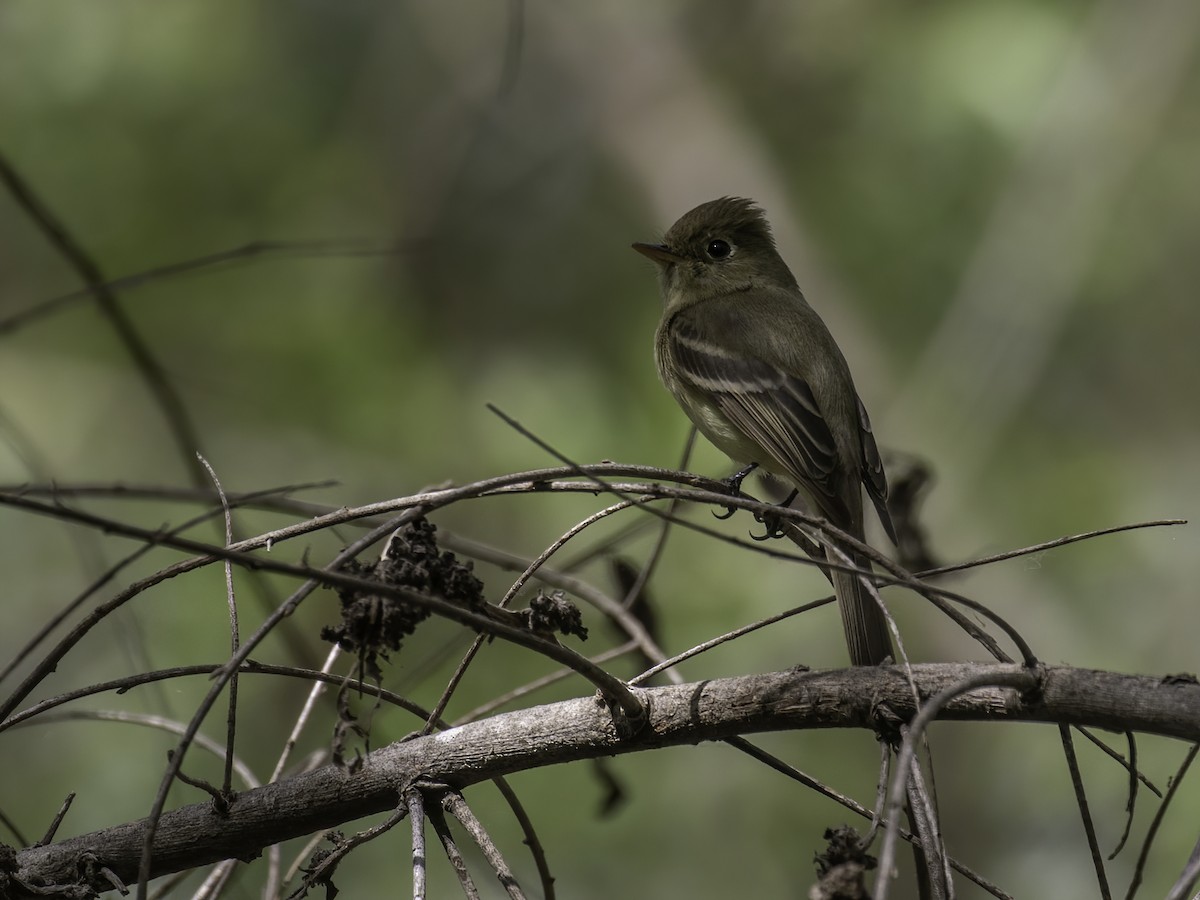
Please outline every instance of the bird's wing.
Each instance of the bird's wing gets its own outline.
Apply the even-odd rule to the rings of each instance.
[[[894,525],[886,503],[888,495],[888,486],[885,472],[867,413],[862,401],[858,398],[857,405],[861,439],[863,450],[863,480],[886,534],[894,545],[898,544]]]
[[[705,396],[730,422],[772,458],[750,461],[780,468],[809,493],[825,515],[843,525],[849,520],[846,502],[839,491],[840,480],[836,475],[839,463],[837,446],[809,385],[802,378],[786,373],[764,361],[726,351],[700,333],[692,323],[677,317],[668,335],[676,375],[691,391]]]

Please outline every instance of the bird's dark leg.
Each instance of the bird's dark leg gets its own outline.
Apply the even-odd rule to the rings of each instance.
[[[750,463],[730,477],[724,482],[730,494],[737,495],[740,491],[742,483],[748,475],[752,473],[759,465],[756,463]],[[737,510],[732,506],[727,506],[722,514],[713,513],[715,517],[721,520],[730,518]]]
[[[758,467],[757,463],[752,462],[737,472],[726,481],[730,493],[739,493],[744,480]]]

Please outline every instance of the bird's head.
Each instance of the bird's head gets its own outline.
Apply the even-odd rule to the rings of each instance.
[[[665,234],[660,244],[634,243],[633,248],[654,261],[659,267],[660,286],[668,309],[684,307],[708,298],[747,290],[756,284],[795,288],[795,280],[778,253],[764,211],[752,201],[743,198],[723,197],[700,205],[683,215]]]

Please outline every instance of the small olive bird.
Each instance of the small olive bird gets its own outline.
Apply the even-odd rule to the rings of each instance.
[[[864,533],[862,484],[872,500],[888,536],[895,542],[894,528],[886,506],[887,481],[865,408],[858,396],[846,360],[820,316],[808,305],[792,273],[778,253],[764,212],[750,200],[726,197],[702,204],[681,217],[658,244],[636,243],[632,247],[656,262],[665,309],[656,336],[655,355],[661,380],[702,434],[738,464],[756,465],[786,480],[831,524],[862,541]],[[879,665],[893,654],[886,618],[857,575],[830,570],[852,665]],[[846,545],[838,548],[857,568],[870,571],[870,561]],[[845,564],[845,558],[827,551],[832,539],[824,536],[821,553],[827,561]]]

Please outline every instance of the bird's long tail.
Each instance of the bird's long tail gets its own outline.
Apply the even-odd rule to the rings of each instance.
[[[884,614],[859,575],[847,572],[831,571],[830,574],[842,619],[844,632],[852,665],[859,666],[880,664],[893,655],[893,651],[888,627]],[[855,567],[867,572],[871,570],[871,563],[862,554],[848,553]],[[843,562],[839,554],[830,554],[832,562]]]

